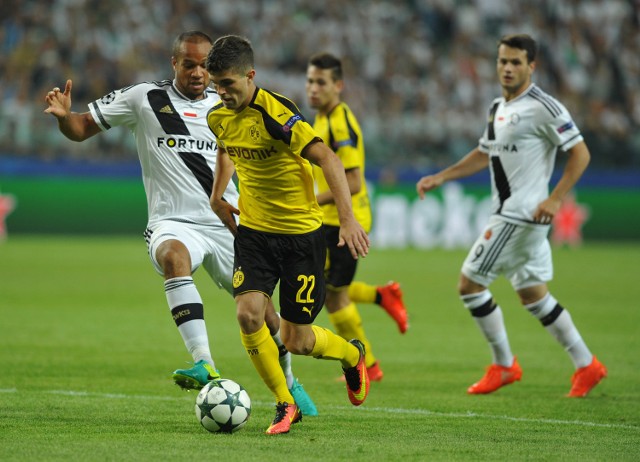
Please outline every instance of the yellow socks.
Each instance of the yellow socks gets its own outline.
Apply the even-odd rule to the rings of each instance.
[[[343,338],[324,328],[313,325],[311,326],[316,338],[315,344],[310,356],[320,359],[340,360],[344,368],[354,367],[358,362],[360,354],[358,348],[350,344]]]
[[[350,304],[334,313],[328,313],[329,318],[339,335],[343,338],[349,340],[354,338],[359,340],[364,344],[366,353],[365,361],[367,368],[371,366],[377,361],[372,351],[371,345],[366,336],[362,325],[362,321],[355,303]]]
[[[267,386],[272,391],[276,398],[276,402],[285,403],[294,403],[294,399],[287,387],[286,379],[279,363],[279,353],[278,348],[272,338],[266,324],[263,324],[262,328],[255,333],[251,334],[245,334],[241,332],[241,340],[255,368]]]
[[[356,303],[368,303],[372,304],[376,302],[377,292],[377,287],[375,286],[364,283],[364,282],[355,281],[350,284],[348,291],[349,299]]]

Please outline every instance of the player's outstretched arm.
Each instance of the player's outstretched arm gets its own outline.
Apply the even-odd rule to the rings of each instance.
[[[64,91],[57,87],[49,91],[45,97],[45,102],[48,107],[43,111],[57,118],[60,131],[71,140],[80,142],[100,132],[100,128],[95,122],[89,112],[83,113],[79,113],[71,112],[71,99],[72,81],[67,79]]]
[[[326,180],[332,193],[340,221],[340,235],[338,246],[347,245],[354,259],[367,256],[370,244],[369,237],[360,224],[354,217],[351,202],[351,194],[345,173],[344,166],[336,154],[327,146],[320,141],[308,145],[303,152],[303,157],[321,167]]]
[[[442,185],[443,181],[444,183],[443,175],[437,174],[433,174],[435,175],[422,176],[416,185],[416,190],[421,200],[425,198],[425,193],[434,189]]]
[[[416,184],[416,190],[421,200],[425,198],[425,193],[440,186],[445,182],[462,178],[472,175],[488,167],[489,160],[489,156],[483,153],[477,148],[468,153],[465,157],[455,164],[435,174],[422,177]]]

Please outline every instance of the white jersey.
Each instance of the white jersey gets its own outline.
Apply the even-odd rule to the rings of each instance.
[[[502,217],[508,221],[533,223],[533,215],[538,205],[549,195],[549,183],[554,167],[557,148],[566,151],[584,139],[566,108],[559,102],[538,88],[534,83],[527,90],[517,97],[507,102],[503,97],[497,98],[492,102],[485,131],[479,142],[479,150],[489,155],[492,186],[492,212]]]
[[[202,100],[190,100],[179,92],[171,80],[138,83],[113,92],[89,104],[90,113],[103,131],[115,126],[125,125],[133,132],[142,169],[143,181],[147,197],[149,228],[163,219],[206,225],[224,226],[210,206],[209,200],[212,189],[216,158],[216,139],[207,124],[206,115],[208,110],[221,100],[213,90],[207,90]],[[224,199],[237,207],[238,193],[232,180],[224,193]]]

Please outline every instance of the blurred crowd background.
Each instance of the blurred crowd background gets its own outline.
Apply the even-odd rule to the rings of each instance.
[[[359,118],[364,131],[369,167],[390,170],[428,171],[452,163],[474,147],[484,127],[487,106],[500,92],[495,73],[496,41],[505,33],[526,32],[538,39],[540,50],[534,81],[566,105],[585,136],[593,154],[593,166],[619,170],[640,169],[640,0],[405,0],[47,0],[13,0],[0,3],[0,155],[35,158],[50,162],[80,158],[105,163],[136,161],[136,154],[131,134],[120,128],[81,144],[69,141],[59,133],[53,117],[43,114],[45,93],[54,86],[63,87],[67,78],[73,79],[73,110],[86,112],[88,103],[117,88],[141,81],[171,78],[170,50],[174,37],[183,30],[200,29],[215,37],[233,32],[250,37],[256,51],[257,84],[294,99],[306,116],[312,117],[303,93],[307,58],[317,51],[331,51],[343,59],[346,76],[345,99]]]

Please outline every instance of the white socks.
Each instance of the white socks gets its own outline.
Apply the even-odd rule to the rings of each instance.
[[[179,277],[166,280],[164,284],[167,301],[173,317],[187,349],[195,362],[204,360],[215,369],[215,365],[211,355],[206,327],[204,319],[203,303],[192,277]]]
[[[494,364],[498,364],[502,366],[509,367],[513,365],[514,357],[511,351],[501,309],[499,306],[494,303],[492,296],[489,290],[484,290],[482,292],[461,296],[464,306],[469,309],[476,323],[489,343],[491,350]]]
[[[564,348],[570,356],[575,368],[579,368],[587,366],[592,362],[592,354],[586,345],[574,324],[568,311],[562,307],[549,292],[547,295],[537,302],[529,305],[525,306],[534,316],[540,320],[545,328]]]

